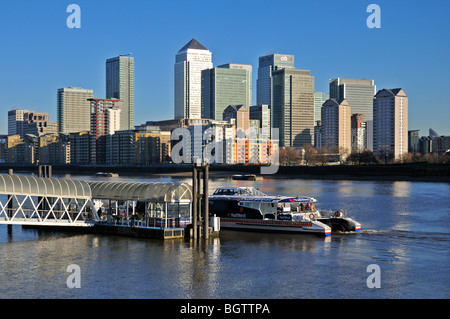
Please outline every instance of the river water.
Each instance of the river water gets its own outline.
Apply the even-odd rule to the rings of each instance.
[[[53,232],[44,232],[13,226],[11,231],[4,225],[0,225],[0,298],[101,298],[201,299],[256,298],[266,299],[343,298],[349,299],[360,298],[400,298],[450,298],[450,183],[325,180],[266,178],[262,181],[234,181],[229,178],[212,178],[210,182],[210,193],[215,187],[229,185],[253,186],[270,195],[308,195],[318,199],[320,208],[342,209],[362,224],[362,232],[347,234],[335,234],[326,238],[309,235],[290,235],[247,233],[222,230],[219,237],[197,242],[182,239],[162,241],[88,234],[72,234]],[[68,265],[79,265],[81,288],[68,288]],[[169,181],[174,180],[191,182],[188,178],[117,177],[103,180]],[[103,179],[87,176],[72,176],[81,179]]]

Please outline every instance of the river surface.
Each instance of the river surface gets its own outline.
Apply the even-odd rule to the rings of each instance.
[[[289,235],[248,233],[222,230],[219,236],[208,241],[139,239],[101,235],[44,232],[13,226],[11,231],[4,225],[0,225],[0,298],[135,298],[180,299],[197,298],[227,299],[256,298],[268,299],[339,298],[395,298],[450,298],[450,183],[412,182],[281,179],[266,178],[262,181],[234,181],[229,178],[212,178],[210,182],[210,193],[218,186],[232,185],[253,186],[270,195],[308,195],[318,199],[320,208],[342,209],[362,224],[362,232],[347,234],[334,234],[326,238],[309,235]],[[76,179],[155,181],[191,181],[187,178],[132,177],[100,178],[88,176],[72,176]],[[68,288],[68,265],[79,265],[81,288]]]

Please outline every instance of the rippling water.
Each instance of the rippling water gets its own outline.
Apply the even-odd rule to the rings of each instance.
[[[140,239],[98,235],[40,232],[15,226],[10,233],[6,225],[0,225],[0,298],[272,298],[450,298],[450,234],[450,184],[444,183],[279,179],[267,178],[258,182],[239,181],[239,185],[251,185],[268,194],[307,195],[318,198],[321,208],[342,209],[362,224],[364,231],[351,234],[335,234],[327,238],[303,235],[264,234],[222,231],[219,237],[205,241]],[[68,267],[71,263],[79,265],[81,272],[81,288],[67,289]],[[381,288],[368,288],[366,282],[369,274],[366,267],[376,263],[380,268]],[[235,185],[236,181],[214,177],[210,183],[211,190],[218,186]],[[133,178],[120,176],[120,180]]]

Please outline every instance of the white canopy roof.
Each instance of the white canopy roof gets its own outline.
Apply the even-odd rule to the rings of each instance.
[[[123,200],[138,201],[161,202],[171,202],[190,201],[193,199],[191,185],[184,183],[148,183],[126,182],[89,182],[88,183],[91,188],[93,199],[100,199]]]
[[[17,195],[43,196],[52,197],[76,198],[83,199],[87,199],[91,198],[91,190],[88,184],[84,181],[65,179],[54,179],[25,176],[15,175],[0,175],[0,194]]]

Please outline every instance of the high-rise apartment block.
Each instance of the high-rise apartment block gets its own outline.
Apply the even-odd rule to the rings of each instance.
[[[323,104],[321,116],[322,132],[322,143],[329,151],[350,153],[351,149],[351,109],[349,103],[345,100],[339,101],[335,99],[329,99]]]
[[[223,120],[223,111],[230,105],[237,105],[241,104],[247,107],[251,106],[252,96],[252,66],[241,64],[226,64],[210,69],[202,70],[201,87],[201,100],[202,118],[217,120]]]
[[[67,134],[90,130],[90,103],[89,99],[93,98],[93,90],[71,87],[67,88],[60,88],[57,92],[57,113],[58,129],[60,133]]]
[[[36,136],[40,136],[48,134],[54,134],[58,132],[57,123],[49,121],[49,114],[47,113],[37,112],[26,110],[15,109],[15,110],[8,111],[8,135],[19,135],[22,139],[27,134],[31,134]]]
[[[112,58],[106,60],[106,99],[118,99],[124,102],[121,112],[121,121],[120,128],[123,130],[134,128],[134,109],[135,105],[134,96],[134,57],[120,55],[120,56]]]
[[[126,165],[130,166],[139,165],[145,165],[162,163],[166,161],[170,158],[171,146],[170,133],[161,131],[159,127],[148,125],[141,125],[132,130],[124,130],[118,131],[108,139],[107,149],[112,149],[111,156],[108,160],[108,164],[119,165]]]
[[[408,98],[404,90],[400,88],[394,89],[383,89],[377,92],[373,104],[374,113],[373,126],[373,137],[374,151],[382,155],[396,159],[408,151]]]
[[[335,78],[337,79],[331,79],[329,88],[330,92],[330,98],[335,99],[339,101],[345,99],[350,105],[352,114],[362,113],[366,121],[372,121],[373,117],[373,99],[376,92],[376,87],[373,80],[359,79]]]
[[[116,99],[100,99],[94,98],[89,100],[91,104],[91,163],[100,164],[105,164],[107,161],[107,153],[106,142],[108,138],[117,131],[120,130],[121,120],[121,113],[123,105],[123,101]]]
[[[273,103],[272,107],[273,119],[273,127],[279,129],[279,133],[280,147],[300,147],[307,144],[312,145],[314,140],[314,78],[308,70],[288,69],[279,69],[272,72],[273,80]]]
[[[245,106],[241,105],[230,105],[224,110],[223,115],[223,120],[227,122],[232,123],[236,125],[236,130],[239,131],[239,130],[243,132],[244,133],[246,133],[250,126],[250,122],[249,113],[248,109]]]
[[[200,119],[202,115],[201,112],[201,84],[202,70],[213,68],[212,59],[212,53],[196,40],[192,38],[184,47],[180,49],[176,55],[176,60],[174,68],[174,113],[176,119],[185,118],[189,118]]]
[[[363,114],[356,113],[351,115],[351,151],[358,153],[363,151],[367,148],[366,145],[366,122],[364,122],[364,118]]]
[[[21,109],[16,109],[8,111],[8,135],[18,135],[23,137],[23,125],[26,112],[27,113],[31,112],[32,111]]]
[[[273,85],[273,73],[275,70],[286,69],[294,69],[294,55],[276,54],[269,54],[259,58],[258,74],[257,83],[257,104],[261,104],[272,105],[273,103],[272,89]]]

